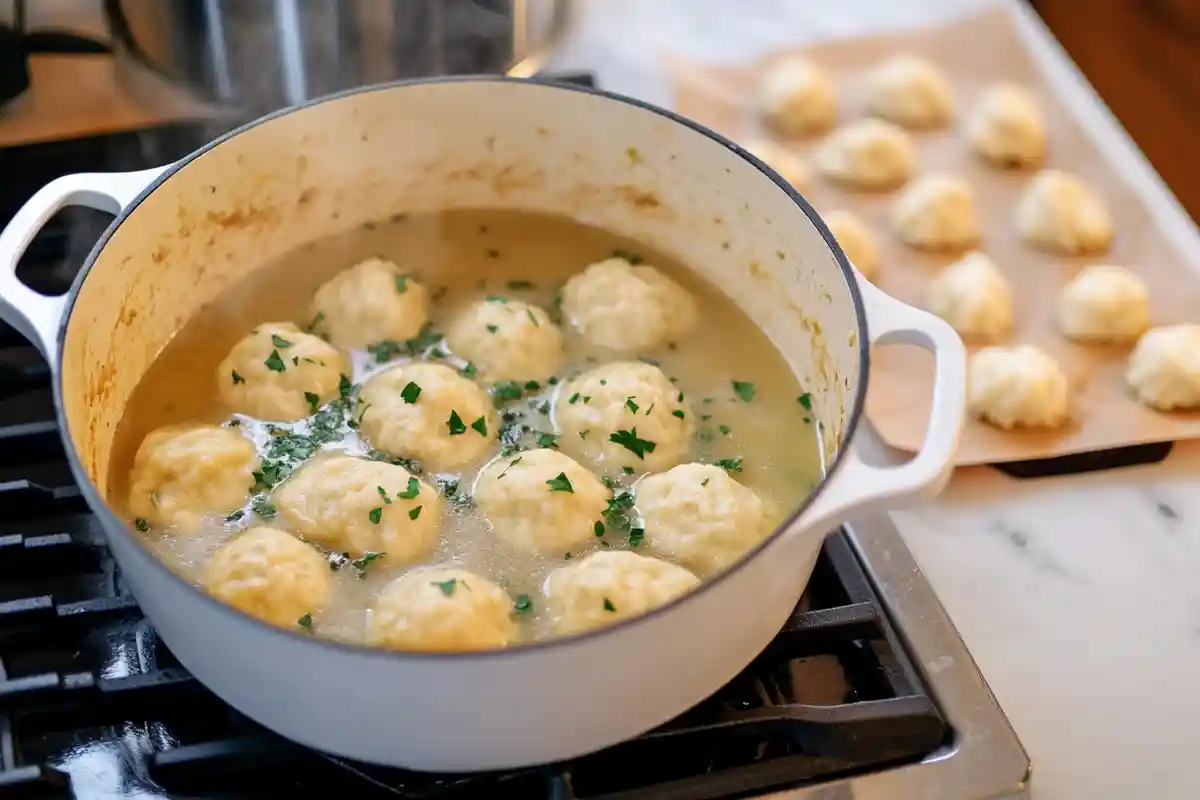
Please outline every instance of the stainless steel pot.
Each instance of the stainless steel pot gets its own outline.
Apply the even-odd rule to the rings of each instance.
[[[221,698],[268,727],[309,746],[358,759],[425,770],[468,771],[527,765],[570,758],[639,734],[681,713],[734,677],[776,634],[802,595],[826,533],[848,516],[910,502],[939,491],[949,474],[965,411],[965,351],[946,322],[893,299],[858,276],[817,214],[789,184],[736,145],[688,120],[633,100],[594,90],[500,78],[446,79],[361,89],[274,114],[227,135],[175,164],[138,173],[66,176],[33,196],[0,235],[0,316],[31,339],[51,363],[64,446],[84,496],[97,513],[119,565],[151,623],[183,664]],[[474,653],[388,652],[326,641],[265,624],[224,605],[168,570],[106,505],[114,432],[134,387],[182,324],[247,273],[308,242],[404,211],[491,207],[562,213],[673,253],[730,296],[771,338],[812,395],[812,412],[823,428],[828,474],[768,539],[695,591],[644,615],[579,635]],[[874,467],[856,454],[873,344],[908,343],[933,351],[936,363],[931,415],[924,447],[900,467]],[[75,203],[119,213],[65,297],[45,297],[19,282],[15,265],[38,229],[58,210]]]
[[[505,73],[519,77],[533,76],[565,33],[572,12],[570,0],[246,0],[104,0],[114,50],[121,59],[151,70],[206,103],[234,106],[256,115],[356,86],[399,79],[458,74]]]

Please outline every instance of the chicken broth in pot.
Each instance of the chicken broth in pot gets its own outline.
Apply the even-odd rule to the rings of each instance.
[[[170,568],[225,602],[270,623],[329,638],[400,650],[463,650],[493,648],[595,628],[648,610],[696,587],[764,539],[821,478],[819,434],[809,397],[768,337],[727,297],[665,254],[569,219],[512,211],[456,211],[396,217],[311,244],[257,270],[183,326],[139,384],[117,431],[109,501]]]

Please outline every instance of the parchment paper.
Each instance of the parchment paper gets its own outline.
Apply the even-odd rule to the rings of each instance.
[[[1155,224],[1155,210],[1146,206],[1038,69],[1007,9],[996,7],[945,25],[897,35],[834,41],[797,49],[828,69],[838,82],[841,123],[863,117],[861,82],[865,72],[885,57],[906,51],[926,56],[945,69],[956,89],[957,119],[945,130],[915,135],[922,173],[947,170],[964,176],[974,189],[983,230],[982,248],[1007,276],[1013,289],[1016,330],[1006,343],[1034,342],[1059,360],[1072,385],[1072,422],[1059,430],[1005,432],[975,420],[968,421],[956,461],[959,466],[1042,458],[1140,443],[1178,440],[1200,436],[1200,413],[1158,413],[1137,404],[1123,379],[1129,348],[1085,347],[1067,342],[1057,331],[1054,312],[1059,291],[1087,263],[1116,263],[1133,269],[1149,284],[1153,325],[1200,321],[1200,275],[1191,266],[1198,255],[1180,252]],[[1062,258],[1039,253],[1019,241],[1012,223],[1016,200],[1033,173],[989,168],[970,151],[958,129],[969,107],[984,88],[999,79],[1024,84],[1037,95],[1050,136],[1045,166],[1076,172],[1106,200],[1115,221],[1116,239],[1108,255],[1088,258]],[[669,55],[664,60],[674,83],[676,110],[740,141],[767,135],[756,121],[753,104],[757,75],[776,53],[757,64],[732,66],[700,64]],[[930,403],[932,358],[916,348],[890,346],[873,351],[867,413],[886,443],[913,452],[921,446]],[[844,207],[861,215],[874,229],[884,257],[876,285],[907,303],[924,307],[927,280],[955,257],[920,254],[899,243],[887,225],[887,212],[897,193],[871,194],[848,192],[823,181],[814,169],[812,184],[804,193],[820,212]],[[816,141],[790,143],[796,152],[809,156]]]

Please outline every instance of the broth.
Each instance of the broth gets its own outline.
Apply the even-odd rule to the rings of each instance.
[[[431,290],[431,329],[438,330],[464,306],[487,295],[506,294],[551,310],[564,280],[590,264],[617,254],[654,265],[694,295],[701,320],[692,334],[675,346],[636,355],[659,366],[689,398],[698,426],[689,460],[709,462],[741,458],[735,479],[773,501],[783,511],[794,507],[813,487],[822,473],[817,428],[798,380],[764,333],[728,298],[669,257],[612,234],[562,218],[520,212],[488,210],[401,216],[308,244],[274,263],[247,272],[246,278],[184,325],[137,386],[118,429],[112,459],[110,505],[128,519],[129,476],[135,452],[145,436],[160,426],[184,422],[236,423],[263,452],[272,424],[229,413],[220,400],[213,373],[233,345],[255,325],[268,320],[291,320],[304,327],[313,292],[334,274],[369,257],[391,260]],[[536,598],[548,572],[571,558],[600,547],[630,548],[629,540],[596,541],[578,553],[517,557],[500,549],[471,505],[447,496],[439,543],[423,564],[456,562],[504,587],[511,595],[535,598],[532,612],[519,615],[520,639],[543,638],[550,631]],[[384,586],[406,570],[387,566],[385,557],[360,569],[333,554],[334,598],[313,615],[313,633],[342,640],[361,641],[366,610]],[[254,524],[285,528],[280,516],[260,520],[249,505],[240,519],[213,518],[196,534],[183,535],[164,529],[138,534],[171,569],[192,582],[209,554],[239,530]],[[565,361],[556,376],[560,382],[605,361],[624,360],[589,345],[563,323]],[[540,386],[501,411],[508,418],[519,412],[534,431],[555,432],[548,409],[557,386]],[[500,441],[487,457],[459,472],[421,475],[445,494],[464,498],[479,470],[500,453]],[[375,352],[352,352],[355,384],[407,358],[380,363]],[[368,448],[353,431],[322,449],[366,456]],[[737,396],[732,381],[754,384],[753,402]],[[274,423],[275,428],[302,431],[307,423]],[[618,477],[617,484],[629,487],[639,475]],[[444,362],[460,368],[466,363],[450,355]]]

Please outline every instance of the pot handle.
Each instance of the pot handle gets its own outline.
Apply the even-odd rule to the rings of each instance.
[[[24,204],[0,234],[0,319],[12,326],[37,347],[53,370],[57,369],[57,338],[70,295],[48,296],[34,291],[19,280],[16,274],[17,264],[36,235],[55,213],[67,206],[78,205],[118,214],[168,167],[157,167],[143,171],[123,173],[82,173],[61,177],[46,185]]]
[[[849,515],[898,507],[936,495],[948,483],[965,418],[966,396],[966,352],[963,342],[953,328],[939,317],[896,300],[860,277],[859,284],[867,314],[867,327],[872,345],[912,344],[933,352],[935,368],[932,404],[923,446],[909,462],[895,466],[872,466],[863,461],[851,445],[834,477],[809,508],[807,529],[829,530],[846,521]]]

